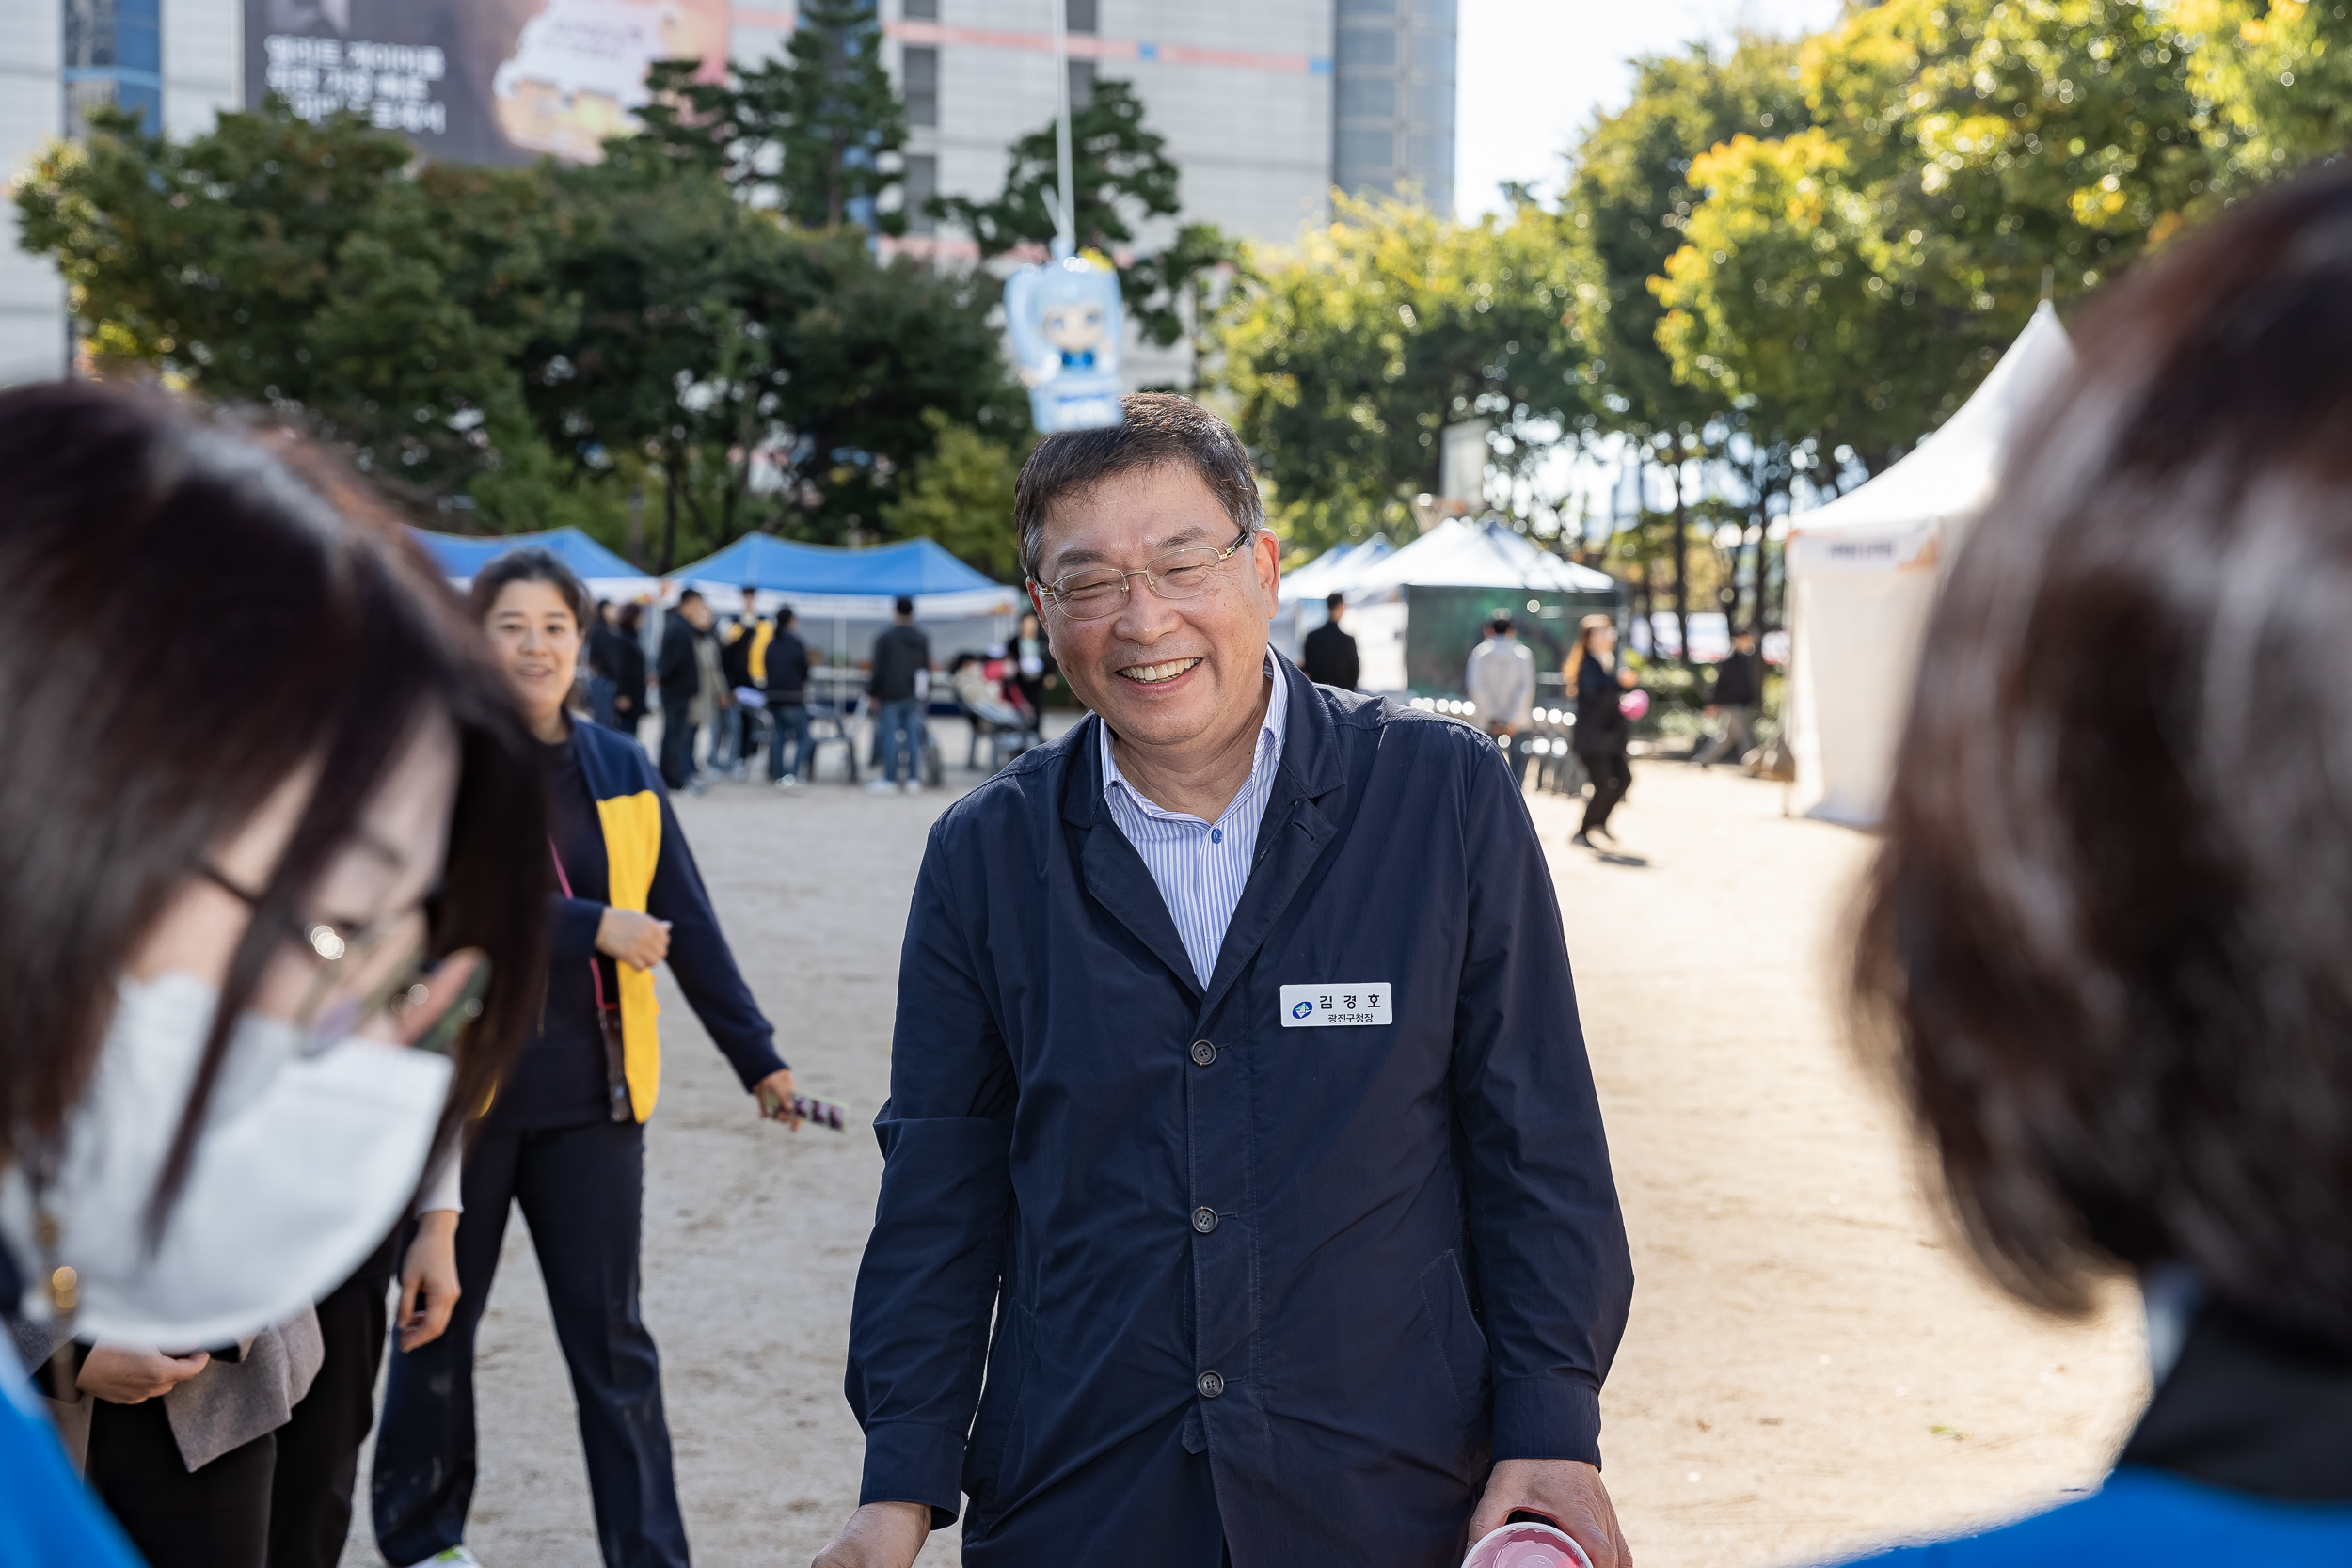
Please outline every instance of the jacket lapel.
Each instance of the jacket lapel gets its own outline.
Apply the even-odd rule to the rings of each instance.
[[[1074,831],[1078,864],[1088,893],[1174,973],[1188,992],[1198,996],[1200,987],[1165,901],[1139,854],[1110,817],[1104,799],[1099,736],[1100,716],[1090,715],[1074,731],[1062,813]]]
[[[1227,930],[1216,969],[1202,1000],[1201,1018],[1208,1017],[1263,945],[1336,834],[1344,774],[1334,721],[1320,692],[1286,659],[1275,660],[1280,677],[1292,682],[1282,759],[1276,772],[1259,834],[1255,864]]]

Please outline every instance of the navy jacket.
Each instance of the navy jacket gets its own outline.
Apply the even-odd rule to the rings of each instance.
[[[1212,1568],[1300,1561],[1451,1566],[1493,1458],[1597,1458],[1597,1393],[1625,1323],[1631,1272],[1549,871],[1510,769],[1490,740],[1455,721],[1311,684],[1279,660],[1290,687],[1288,728],[1251,874],[1204,996],[1155,884],[1103,801],[1096,717],[1020,759],[950,808],[934,828],[914,895],[901,970],[890,1101],[876,1123],[887,1163],[851,1323],[848,1396],[868,1437],[863,1499],[928,1502],[943,1525],[969,1495],[962,1546],[970,1564],[1111,1563]],[[1279,1017],[1283,985],[1391,990],[1388,1025],[1289,1029]]]
[[[737,967],[658,770],[638,741],[614,731],[577,719],[572,731],[578,758],[602,830],[607,863],[607,899],[600,901],[555,895],[550,948],[551,984],[585,984],[580,968],[595,955],[595,935],[608,904],[672,922],[667,963],[698,1018],[748,1089],[787,1065],[776,1053],[771,1029]],[[649,1118],[658,1095],[660,1073],[659,1006],[653,974],[615,965],[629,1100],[637,1121]]]
[[[699,692],[700,677],[694,647],[695,630],[682,614],[674,610],[665,617],[654,677],[664,697],[664,708],[690,701]]]

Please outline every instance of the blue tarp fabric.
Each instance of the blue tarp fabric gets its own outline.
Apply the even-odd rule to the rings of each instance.
[[[784,594],[877,596],[914,596],[996,589],[1001,586],[953,556],[935,541],[925,536],[871,548],[849,549],[797,543],[755,534],[669,574],[671,579],[756,588]]]
[[[493,536],[459,536],[415,529],[409,530],[451,578],[469,578],[494,559],[516,549],[537,547],[550,550],[583,579],[636,578],[646,575],[574,526],[546,531]]]

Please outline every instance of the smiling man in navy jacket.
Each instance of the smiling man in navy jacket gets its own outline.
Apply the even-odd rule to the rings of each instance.
[[[1598,1472],[1598,1392],[1626,1320],[1631,1272],[1548,868],[1507,763],[1489,738],[1453,721],[1313,686],[1266,650],[1279,563],[1246,453],[1227,425],[1184,398],[1131,395],[1120,428],[1047,436],[1023,469],[1016,502],[1025,567],[1060,668],[1095,716],[975,789],[939,819],[915,890],[901,967],[890,1101],[876,1124],[887,1163],[850,1327],[848,1395],[867,1436],[861,1504],[820,1568],[905,1568],[967,1496],[962,1553],[973,1567],[1263,1568],[1295,1563],[1452,1568],[1468,1540],[1524,1508],[1561,1524],[1602,1568],[1630,1561]]]

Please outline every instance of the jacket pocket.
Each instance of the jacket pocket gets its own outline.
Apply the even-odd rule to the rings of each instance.
[[[1422,1271],[1419,1280],[1425,1320],[1438,1353],[1450,1375],[1458,1401],[1466,1417],[1483,1412],[1490,1398],[1491,1379],[1487,1341],[1473,1314],[1456,1255],[1451,1248],[1436,1257]]]
[[[1002,1299],[996,1339],[993,1348],[977,1416],[966,1450],[962,1488],[972,1503],[971,1513],[983,1518],[993,1516],[1001,1506],[1005,1457],[1018,1422],[1023,1397],[1035,1360],[1036,1327],[1029,1311],[1008,1296]]]

